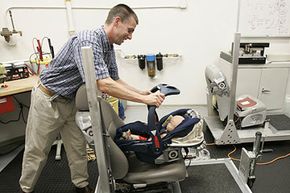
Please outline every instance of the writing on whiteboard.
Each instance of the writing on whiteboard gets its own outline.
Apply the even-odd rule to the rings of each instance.
[[[239,22],[239,30],[242,35],[251,36],[290,36],[290,13],[289,15],[290,9],[289,0],[241,0]]]

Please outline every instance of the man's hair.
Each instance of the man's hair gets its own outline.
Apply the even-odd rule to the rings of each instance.
[[[109,11],[106,21],[106,24],[111,24],[114,18],[118,16],[120,17],[122,22],[123,22],[128,19],[132,16],[136,22],[137,25],[138,23],[138,18],[135,12],[128,6],[124,4],[119,4],[115,6]]]

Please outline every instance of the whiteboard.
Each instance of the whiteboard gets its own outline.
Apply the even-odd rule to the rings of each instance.
[[[238,20],[237,31],[241,33],[242,36],[247,37],[247,36],[252,37],[267,37],[265,36],[274,37],[290,37],[290,0],[239,0],[239,5]]]

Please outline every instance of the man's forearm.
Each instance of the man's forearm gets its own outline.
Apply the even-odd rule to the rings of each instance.
[[[120,83],[122,85],[128,89],[132,91],[136,92],[142,95],[146,95],[150,93],[149,91],[143,91],[139,90],[136,88],[128,84],[124,81],[120,79],[119,78],[116,82]]]
[[[110,95],[118,98],[135,102],[144,103],[146,103],[144,96],[136,89],[130,86],[124,82],[125,81],[119,80],[115,81],[110,78],[106,78],[106,79],[99,80],[97,81],[98,87],[101,91],[106,93]]]
[[[158,91],[157,91],[153,93],[148,92],[148,94],[141,94],[132,87],[128,87],[123,84],[108,77],[108,78],[97,80],[97,85],[100,91],[104,92],[110,95],[121,99],[128,100],[134,102],[142,103],[150,105],[154,105],[158,108],[162,103],[165,97],[164,94],[163,94]],[[134,89],[129,89],[132,88]]]

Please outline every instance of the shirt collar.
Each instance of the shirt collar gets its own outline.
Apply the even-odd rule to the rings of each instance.
[[[109,40],[104,28],[104,25],[102,25],[100,29],[100,31],[102,34],[104,38],[103,39],[104,43],[104,47],[105,51],[109,51],[113,50],[114,47],[112,43],[111,45],[109,42]]]

